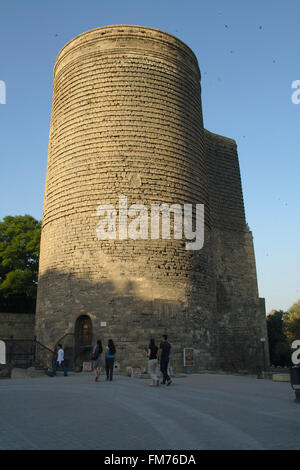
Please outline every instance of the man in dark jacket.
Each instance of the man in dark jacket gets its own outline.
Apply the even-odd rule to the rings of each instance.
[[[167,335],[163,335],[162,337],[162,341],[160,344],[159,358],[160,362],[160,369],[163,375],[163,379],[162,384],[167,384],[169,386],[172,382],[168,374],[168,366],[171,347],[167,340]]]

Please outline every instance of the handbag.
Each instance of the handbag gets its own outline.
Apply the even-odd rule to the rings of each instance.
[[[100,348],[96,347],[91,358],[93,361],[96,361],[99,357],[100,354],[99,349]]]

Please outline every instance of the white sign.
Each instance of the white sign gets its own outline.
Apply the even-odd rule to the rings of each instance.
[[[92,369],[92,363],[90,362],[83,362],[82,369],[84,371],[91,371]]]
[[[101,320],[100,326],[102,327],[106,327],[106,322],[102,321]]]
[[[194,349],[192,348],[184,348],[184,366],[193,366],[194,364]]]
[[[4,341],[0,340],[0,364],[6,364],[6,345]]]

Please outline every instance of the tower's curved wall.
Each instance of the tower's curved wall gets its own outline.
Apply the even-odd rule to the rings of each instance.
[[[54,70],[54,88],[42,230],[36,332],[41,342],[52,347],[64,333],[73,333],[76,320],[80,315],[87,315],[92,319],[94,335],[105,340],[111,337],[118,343],[119,361],[132,363],[132,358],[143,359],[145,345],[151,335],[157,339],[166,331],[175,345],[174,361],[182,364],[182,347],[195,346],[202,367],[207,367],[215,361],[216,339],[214,335],[215,289],[210,241],[211,234],[209,200],[205,158],[199,70],[196,58],[190,49],[178,39],[161,31],[145,27],[122,25],[99,28],[80,35],[65,46],[58,56]],[[205,207],[205,245],[200,252],[186,251],[183,240],[98,240],[95,229],[100,218],[95,214],[99,205],[111,203],[117,208],[120,195],[128,196],[128,204],[141,203],[149,207],[153,203],[203,203]]]

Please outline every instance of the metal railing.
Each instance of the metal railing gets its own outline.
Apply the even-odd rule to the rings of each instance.
[[[6,343],[6,362],[15,367],[25,368],[32,367],[38,367],[46,369],[48,368],[52,368],[53,364],[53,360],[55,355],[54,351],[39,342],[35,337],[32,339],[15,338],[11,336],[8,338],[0,338]]]
[[[58,344],[62,344],[64,351],[65,365],[68,370],[76,370],[76,364],[77,360],[82,354],[86,354],[89,359],[92,353],[93,345],[91,344],[83,344],[80,340],[76,339],[76,333],[66,333],[57,341],[54,350],[58,350],[57,349]]]
[[[58,344],[62,344],[64,351],[64,360],[66,368],[70,370],[74,370],[75,366],[76,359],[75,342],[75,337],[74,333],[65,333],[56,343],[54,349],[56,352],[58,345]]]
[[[6,363],[10,364],[14,367],[26,368],[33,367],[40,369],[52,369],[56,359],[56,353],[58,344],[62,344],[64,351],[65,365],[68,370],[75,370],[76,366],[76,362],[79,356],[84,353],[89,357],[93,347],[93,346],[89,344],[84,345],[80,344],[76,344],[75,335],[74,333],[66,333],[57,341],[53,350],[39,342],[36,337],[29,339],[15,338],[11,336],[8,338],[1,338],[6,344]]]
[[[44,345],[38,341],[37,341],[35,336],[34,340],[35,346],[35,362],[33,365],[36,367],[40,367],[46,369],[52,369],[55,361],[56,356],[55,349],[54,351]]]

